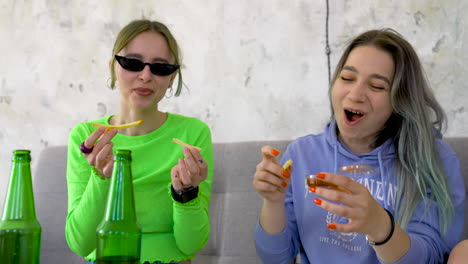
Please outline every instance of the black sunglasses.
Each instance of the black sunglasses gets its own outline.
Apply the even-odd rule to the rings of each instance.
[[[115,55],[115,58],[122,68],[123,68],[130,71],[137,72],[142,71],[146,65],[149,65],[150,69],[150,70],[154,75],[165,76],[171,75],[173,73],[178,69],[179,69],[179,65],[175,64],[157,63],[146,63],[141,61],[137,59],[124,57],[122,56]]]

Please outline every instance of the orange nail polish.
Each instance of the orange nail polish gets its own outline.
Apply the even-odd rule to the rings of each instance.
[[[312,192],[315,192],[316,191],[316,187],[314,186],[312,186],[308,189]]]
[[[313,200],[314,202],[315,203],[318,205],[321,205],[322,201],[321,199],[316,198]]]
[[[271,152],[272,155],[277,156],[281,153],[277,150],[275,149],[272,149]]]
[[[287,183],[283,181],[281,185],[286,188],[287,187]]]
[[[326,173],[317,173],[316,176],[317,178],[324,179],[326,175],[324,174]]]
[[[283,171],[282,173],[283,177],[288,178],[288,180],[291,176],[289,172],[287,171]]]
[[[336,225],[334,224],[329,224],[326,226],[330,229],[335,230],[336,229]]]

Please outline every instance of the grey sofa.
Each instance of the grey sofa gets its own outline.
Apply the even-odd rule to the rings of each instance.
[[[210,211],[211,227],[211,234],[207,245],[195,258],[191,263],[196,264],[228,264],[241,263],[252,264],[261,263],[255,252],[253,236],[253,230],[256,224],[262,200],[254,190],[251,184],[256,165],[261,159],[260,148],[264,145],[272,145],[281,151],[285,150],[289,141],[257,141],[256,142],[214,143],[215,173]],[[41,264],[63,263],[76,264],[83,264],[84,260],[69,250],[64,235],[64,226],[67,208],[66,166],[67,146],[57,146],[44,149],[40,154],[34,177],[34,186],[37,216],[43,228],[41,251]],[[466,186],[468,186],[468,137],[462,138],[450,138],[446,139],[457,153],[461,161],[462,171]],[[466,223],[463,237],[468,239],[468,223]],[[468,207],[465,214],[468,216]]]

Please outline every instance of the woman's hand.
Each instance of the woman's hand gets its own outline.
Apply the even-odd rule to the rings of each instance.
[[[279,155],[279,151],[270,146],[263,146],[261,150],[263,157],[262,161],[256,166],[256,171],[254,175],[253,182],[253,186],[259,194],[267,200],[271,202],[279,203],[278,202],[283,203],[285,198],[285,190],[289,184],[291,174],[292,166],[286,171],[284,171],[281,165],[277,161],[275,157]]]
[[[178,191],[185,188],[192,186],[196,187],[203,181],[207,179],[208,168],[207,164],[203,159],[199,151],[194,148],[190,148],[184,147],[183,150],[184,155],[184,159],[179,159],[178,164],[173,167],[171,171],[171,175],[172,185],[174,190]]]
[[[328,228],[341,232],[356,232],[367,235],[370,240],[375,241],[382,241],[387,237],[390,232],[391,226],[391,222],[389,216],[382,207],[372,196],[366,187],[362,185],[350,178],[345,176],[329,173],[318,173],[317,177],[323,180],[337,185],[348,191],[346,192],[324,187],[311,187],[310,190],[323,199],[316,198],[314,201],[317,205],[330,212],[349,219],[347,224],[332,223],[328,225]]]
[[[94,167],[99,175],[102,177],[109,178],[112,176],[113,166],[113,155],[112,150],[113,144],[111,141],[113,137],[117,134],[117,129],[106,130],[105,128],[99,128],[92,133],[84,142],[85,147],[91,149],[92,147],[92,152],[84,155],[90,165]]]

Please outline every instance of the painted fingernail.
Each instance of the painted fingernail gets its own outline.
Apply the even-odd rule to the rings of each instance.
[[[316,176],[317,178],[324,179],[326,175],[325,173],[317,173]]]
[[[314,186],[312,186],[308,189],[312,192],[315,192],[316,191],[316,187]]]
[[[291,176],[289,172],[287,171],[283,171],[282,173],[283,177],[288,178],[288,180]]]
[[[329,224],[326,226],[330,229],[335,230],[336,229],[336,225],[334,224]]]
[[[272,155],[277,156],[281,153],[277,150],[275,149],[272,149],[271,152]]]
[[[281,185],[286,188],[287,187],[287,183],[283,181]]]
[[[314,203],[316,203],[317,205],[321,205],[322,201],[321,199],[315,198],[314,197],[314,201],[313,199]]]

